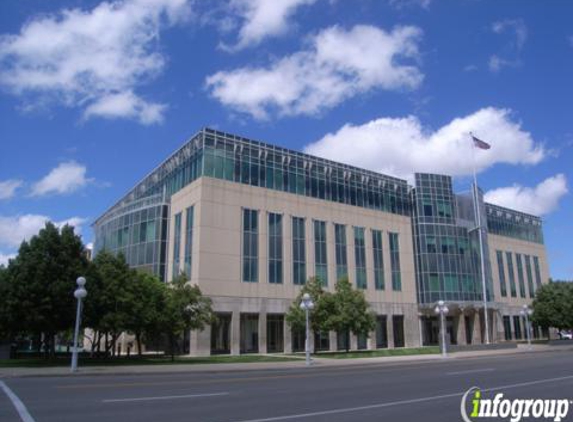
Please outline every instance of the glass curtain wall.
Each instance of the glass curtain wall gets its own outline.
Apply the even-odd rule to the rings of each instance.
[[[367,289],[366,257],[365,238],[365,232],[364,228],[360,227],[354,227],[354,236],[355,256],[356,278],[356,287],[359,289]]]
[[[242,270],[242,280],[245,282],[258,282],[258,210],[243,209],[243,225]]]
[[[185,235],[184,258],[184,271],[187,277],[187,279],[191,279],[192,273],[191,274],[192,258],[193,232],[194,216],[194,207],[193,206],[186,208],[186,220]]]
[[[305,218],[293,217],[292,220],[293,263],[293,284],[298,285],[302,285],[306,283],[306,255]]]
[[[374,274],[375,290],[384,290],[385,286],[384,273],[383,246],[382,240],[383,238],[381,230],[372,230],[373,256],[374,270]]]
[[[347,253],[346,230],[346,226],[341,224],[335,224],[335,253],[336,263],[337,281],[348,277]]]
[[[315,259],[315,272],[316,276],[324,286],[328,286],[328,279],[327,256],[326,222],[317,220],[313,220],[314,228]]]
[[[283,284],[283,247],[282,214],[270,213],[268,215],[268,237],[269,235],[268,243],[269,253],[268,272],[268,282],[274,284]]]

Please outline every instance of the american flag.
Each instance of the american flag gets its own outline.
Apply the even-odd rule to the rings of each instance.
[[[472,135],[473,142],[475,147],[486,150],[491,148],[491,145],[479,139],[472,134],[471,137]]]

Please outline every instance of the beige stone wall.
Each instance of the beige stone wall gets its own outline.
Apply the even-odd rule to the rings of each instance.
[[[172,196],[168,260],[168,278],[172,274],[174,215],[182,211],[183,221],[186,208],[194,204],[195,221],[193,238],[192,282],[198,284],[205,293],[211,296],[280,299],[292,300],[301,288],[292,283],[292,239],[291,216],[302,217],[306,219],[306,260],[308,278],[314,275],[313,219],[327,221],[328,290],[333,290],[336,277],[334,237],[334,223],[347,225],[348,268],[350,281],[355,284],[353,225],[366,228],[366,253],[368,286],[365,292],[369,302],[392,303],[416,303],[414,261],[410,218],[336,203],[332,203],[307,197],[203,177]],[[241,281],[242,208],[259,210],[259,283],[245,283]],[[268,265],[267,254],[268,245],[267,222],[269,212],[283,214],[283,256],[284,282],[280,284],[271,284],[267,282]],[[385,290],[377,291],[374,287],[374,279],[371,229],[383,230]],[[388,235],[390,231],[399,233],[402,282],[402,290],[398,292],[391,289],[390,259],[388,245]],[[180,259],[183,263],[185,237],[182,223]]]
[[[536,287],[535,270],[533,260],[533,256],[539,257],[541,280],[543,284],[548,283],[549,277],[549,271],[546,254],[546,250],[544,245],[511,238],[507,237],[489,234],[488,237],[490,257],[494,287],[495,302],[500,302],[512,307],[520,307],[526,304],[530,304],[532,300],[529,296],[528,282],[527,273],[524,256],[527,255],[531,256],[531,265],[534,284]],[[507,292],[507,297],[502,297],[500,286],[499,272],[496,251],[503,251],[504,265],[504,271],[506,280]],[[515,281],[517,288],[517,297],[513,298],[510,293],[509,274],[506,256],[506,252],[511,252],[513,255],[513,262]],[[526,289],[526,298],[521,298],[519,292],[519,282],[517,266],[515,258],[516,253],[521,254],[522,256],[524,278]]]
[[[182,212],[180,263],[184,261],[185,227],[185,209],[194,205],[194,222],[191,282],[200,286],[204,294],[212,298],[215,311],[232,313],[231,341],[233,354],[239,353],[239,321],[241,313],[255,313],[259,315],[259,352],[266,351],[266,314],[285,314],[302,287],[292,284],[292,216],[305,218],[307,278],[315,275],[313,219],[326,221],[327,233],[328,289],[333,291],[336,278],[334,223],[346,224],[348,268],[350,282],[356,285],[355,272],[353,226],[365,228],[367,279],[366,297],[377,314],[388,316],[389,347],[393,347],[392,315],[404,315],[405,347],[420,346],[420,336],[416,295],[413,248],[410,218],[252,186],[203,177],[173,195],[171,202],[168,253],[168,280],[172,274],[174,243],[174,215]],[[258,258],[258,283],[242,282],[242,208],[258,210],[259,249]],[[283,214],[283,284],[268,284],[268,212]],[[372,229],[383,230],[383,249],[385,288],[382,292],[375,289],[372,248]],[[399,233],[402,290],[392,291],[388,232]],[[191,354],[209,355],[210,328],[191,335]],[[285,324],[285,351],[289,351],[291,341],[289,327]],[[368,342],[368,348],[375,348],[374,332]],[[335,350],[336,342],[331,340],[331,349]],[[351,344],[357,344],[354,337]]]

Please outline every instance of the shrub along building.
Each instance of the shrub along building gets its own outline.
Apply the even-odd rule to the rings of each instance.
[[[167,281],[182,272],[211,299],[219,321],[204,331],[189,333],[186,351],[197,356],[220,353],[289,352],[304,348],[303,333],[291,332],[283,317],[308,277],[318,277],[327,290],[333,290],[336,280],[346,276],[357,289],[362,289],[377,318],[376,330],[368,336],[351,336],[351,349],[412,347],[438,343],[438,320],[432,310],[439,299],[448,302],[447,330],[453,344],[472,344],[486,342],[479,234],[481,229],[484,254],[483,265],[490,338],[495,342],[525,338],[525,324],[519,313],[524,304],[530,304],[537,288],[549,280],[541,218],[483,202],[482,192],[454,194],[450,176],[430,174],[415,174],[415,187],[400,179],[210,129],[202,129],[95,221],[95,253],[104,249],[123,253],[131,266],[152,272]],[[332,332],[314,333],[315,350],[334,350],[345,347],[345,335]],[[476,208],[481,215],[481,228],[476,228]],[[543,335],[534,327],[533,336]]]

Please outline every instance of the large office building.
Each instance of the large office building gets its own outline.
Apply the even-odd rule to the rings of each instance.
[[[487,309],[489,336],[495,342],[525,339],[525,324],[521,313],[523,305],[530,304],[537,288],[550,279],[540,218],[484,202],[482,191],[454,194],[450,175],[416,174],[414,187],[397,178],[210,129],[203,129],[149,174],[95,222],[95,253],[103,249],[123,253],[132,267],[150,271],[167,281],[182,273],[212,299],[218,322],[202,331],[189,334],[186,350],[193,355],[287,352],[303,349],[302,333],[291,332],[284,315],[309,277],[318,277],[327,290],[333,290],[337,280],[344,277],[364,293],[377,317],[376,329],[368,336],[346,336],[333,332],[314,333],[313,345],[316,350],[344,349],[348,340],[352,349],[411,347],[438,343],[439,323],[433,309],[439,299],[448,303],[447,330],[452,343],[462,345],[486,342],[484,309]],[[533,336],[543,335],[534,327]]]

